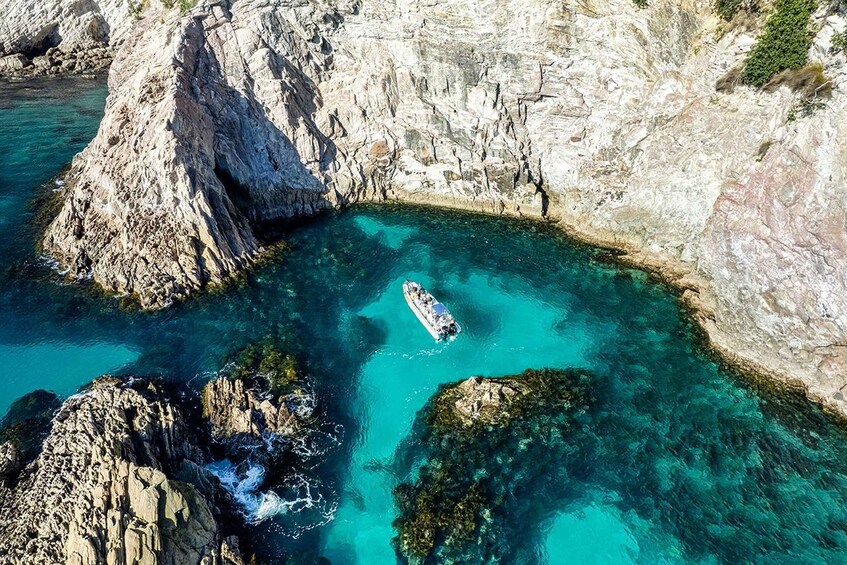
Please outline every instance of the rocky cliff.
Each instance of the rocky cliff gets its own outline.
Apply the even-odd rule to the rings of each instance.
[[[21,2],[17,0],[0,0],[0,76],[13,75],[51,74],[90,71],[106,67],[111,59],[111,47],[119,44],[131,30],[143,1],[136,3],[132,0],[59,0],[43,2]]]
[[[54,417],[52,429],[35,461],[20,470],[20,456],[10,442],[0,446],[0,563],[7,564],[175,564],[237,565],[242,563],[236,538],[224,536],[217,500],[225,497],[215,478],[202,467],[204,457],[194,434],[178,407],[172,404],[151,383],[137,390],[110,378],[101,378],[81,394],[67,400]]]
[[[632,261],[657,268],[683,288],[716,346],[768,373],[801,381],[812,395],[844,411],[847,299],[844,177],[847,157],[838,142],[845,117],[844,55],[831,47],[846,22],[830,4],[820,4],[810,23],[816,33],[807,55],[820,63],[833,90],[831,100],[812,100],[781,86],[758,90],[724,80],[744,63],[766,16],[754,10],[722,23],[708,0],[656,0],[640,10],[630,0],[545,2],[520,0],[426,1],[230,0],[200,5],[185,13],[152,0],[144,9],[113,63],[106,114],[97,137],[74,163],[63,209],[46,234],[43,247],[78,277],[90,277],[110,291],[137,294],[145,307],[156,308],[248,265],[263,250],[254,230],[258,222],[307,214],[361,200],[395,199],[549,218],[581,237],[624,249]]]

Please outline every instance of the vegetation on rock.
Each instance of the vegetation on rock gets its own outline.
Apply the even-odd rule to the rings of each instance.
[[[0,421],[0,444],[10,442],[20,450],[26,460],[31,460],[37,455],[43,440],[49,432],[51,420],[54,413],[60,406],[59,399],[54,393],[42,390],[36,390],[21,397],[12,404],[7,413]]]
[[[735,15],[741,7],[742,3],[742,0],[715,0],[713,6],[715,13],[719,15],[723,20],[728,21],[732,20]]]
[[[188,11],[196,5],[196,0],[161,0],[162,4],[165,8],[170,9],[177,5],[179,6],[180,12],[181,15],[185,15]]]
[[[271,394],[277,395],[289,392],[299,379],[299,373],[296,360],[293,356],[285,352],[275,343],[271,341],[260,343],[252,343],[241,349],[229,355],[229,362],[224,370],[225,376],[231,379],[242,379],[250,383],[257,377],[267,378]]]
[[[748,55],[745,66],[743,78],[746,83],[758,87],[763,86],[778,73],[786,69],[799,69],[805,66],[808,60],[808,52],[811,42],[810,19],[816,5],[815,0],[776,0],[774,13],[767,19],[764,30]]]
[[[583,417],[594,402],[589,393],[595,379],[584,370],[527,370],[520,375],[499,379],[477,378],[442,387],[422,410],[416,421],[410,448],[414,453],[423,445],[427,462],[420,468],[415,484],[401,484],[394,490],[400,513],[394,523],[397,533],[395,544],[402,558],[419,562],[483,562],[512,559],[509,535],[501,530],[504,516],[525,511],[527,507],[515,508],[513,497],[530,483],[541,493],[547,480],[567,485],[570,456],[588,442],[572,442],[572,434],[586,432]],[[464,408],[469,404],[476,408],[470,421]],[[551,473],[549,464],[538,465],[539,461],[556,462],[556,471]],[[544,507],[545,501],[533,501],[529,507]],[[494,392],[501,389],[513,391],[505,394]]]
[[[831,52],[836,53],[841,52],[847,50],[847,30],[843,31],[835,34],[834,35],[831,42]]]

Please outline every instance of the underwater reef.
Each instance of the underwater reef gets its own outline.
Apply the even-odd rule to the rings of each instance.
[[[418,471],[417,480],[399,485],[395,494],[400,513],[394,524],[397,531],[395,545],[400,558],[414,563],[514,561],[520,548],[510,542],[518,532],[510,531],[512,524],[521,522],[519,514],[525,511],[538,512],[540,506],[551,505],[551,512],[560,501],[554,497],[546,498],[546,484],[565,485],[577,479],[579,465],[570,465],[585,459],[590,441],[574,441],[574,435],[590,435],[588,414],[593,406],[592,386],[596,378],[588,371],[543,369],[526,371],[518,375],[495,379],[477,377],[441,387],[419,414],[414,426],[412,443],[425,452],[426,462]]]

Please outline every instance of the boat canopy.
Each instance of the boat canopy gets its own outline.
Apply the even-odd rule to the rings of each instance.
[[[448,312],[447,308],[442,304],[441,303],[437,303],[433,305],[433,310],[436,314],[440,316],[442,315],[446,315]]]

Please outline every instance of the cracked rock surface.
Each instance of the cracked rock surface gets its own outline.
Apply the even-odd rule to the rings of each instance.
[[[36,459],[22,470],[15,467],[15,451],[9,443],[0,447],[0,564],[172,564],[241,565],[237,538],[223,536],[217,499],[222,496],[217,480],[202,467],[204,458],[178,408],[163,398],[152,384],[140,391],[106,376],[94,382],[86,391],[67,400],[55,415],[52,429]]]

